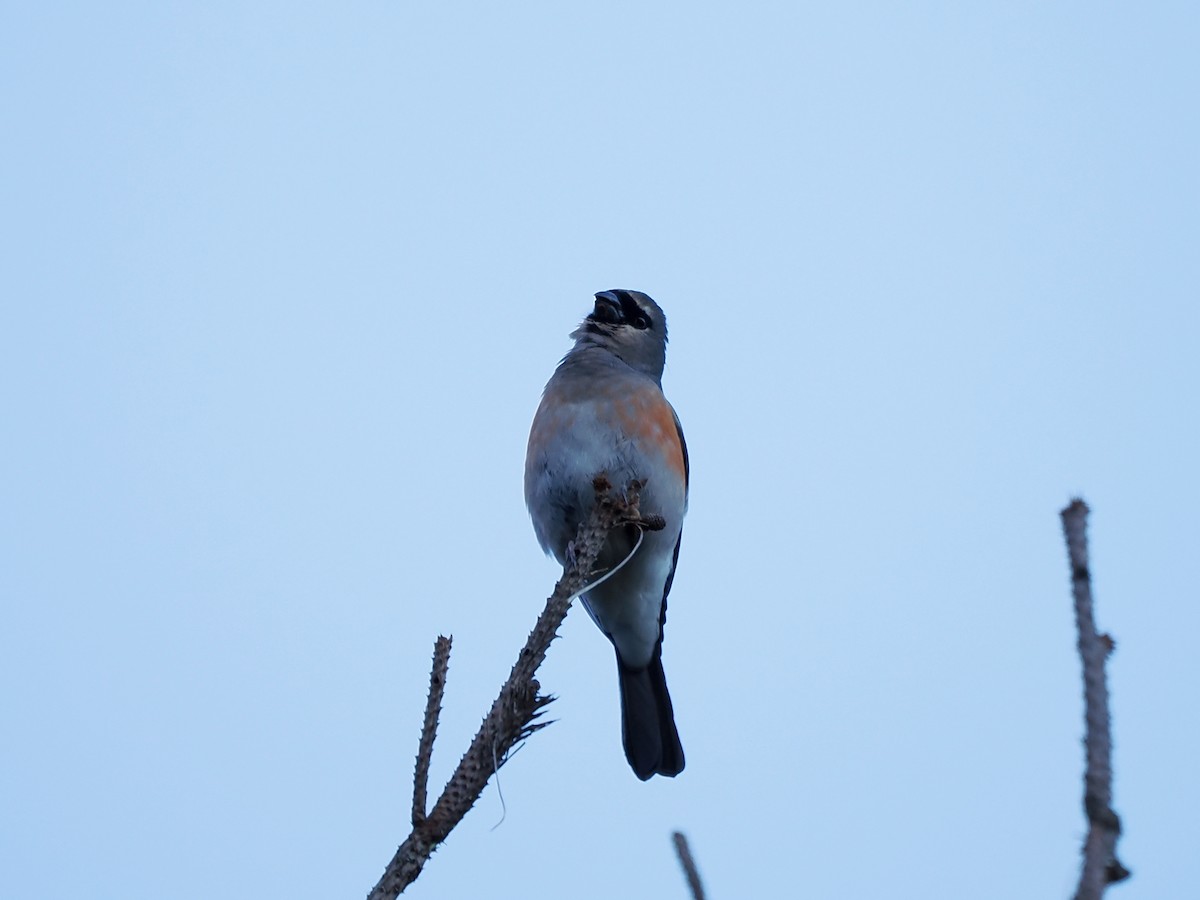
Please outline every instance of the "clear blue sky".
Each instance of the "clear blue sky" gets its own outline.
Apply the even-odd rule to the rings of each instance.
[[[577,608],[542,672],[558,722],[528,742],[489,792],[412,888],[411,897],[686,897],[668,833],[688,832],[712,897],[1068,897],[1081,835],[1082,702],[1058,510],[1078,491],[1091,502],[1099,623],[1119,641],[1112,665],[1118,808],[1126,820],[1124,899],[1182,896],[1195,885],[1200,604],[1196,595],[1200,350],[1200,15],[1193,4],[184,3],[7,4],[0,12],[0,603],[0,870],[11,898],[70,892],[91,898],[355,897],[366,893],[406,831],[412,764],[434,636],[456,638],[432,785],[440,789],[494,695],[557,574],[534,541],[521,496],[523,446],[540,391],[596,290],[622,286],[652,293],[672,324],[665,386],[688,433],[694,482],[664,652],[689,766],[679,779],[638,783],[622,759],[612,651]]]

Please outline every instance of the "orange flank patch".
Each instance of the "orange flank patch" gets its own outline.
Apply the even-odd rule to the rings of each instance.
[[[684,456],[672,409],[661,394],[642,390],[635,396],[625,398],[616,407],[617,419],[622,430],[645,448],[656,448],[670,467],[675,471],[682,483],[686,480]]]
[[[550,397],[544,397],[540,404],[532,424],[529,445],[531,451],[544,448],[550,441],[556,432],[569,431],[575,420],[574,412],[570,406],[555,404]]]

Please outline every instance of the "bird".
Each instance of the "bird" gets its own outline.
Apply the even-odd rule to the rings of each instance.
[[[683,771],[685,762],[661,658],[667,603],[679,556],[683,520],[688,504],[689,458],[680,420],[662,392],[661,382],[665,364],[667,328],[664,312],[650,296],[637,290],[615,289],[596,293],[593,309],[571,335],[574,343],[547,383],[530,430],[524,477],[525,499],[541,548],[565,566],[573,553],[572,540],[594,505],[594,477],[604,473],[618,487],[635,479],[642,483],[640,509],[664,517],[665,529],[645,532],[636,554],[610,578],[582,594],[584,608],[615,649],[620,690],[623,750],[633,771],[643,782],[656,775],[673,777]],[[640,534],[635,525],[611,532],[597,562],[608,571],[630,555]]]

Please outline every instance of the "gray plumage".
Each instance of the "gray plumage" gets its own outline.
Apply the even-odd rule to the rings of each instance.
[[[582,597],[585,608],[616,649],[622,701],[623,741],[628,760],[639,778],[677,774],[685,766],[660,657],[667,599],[677,560],[683,519],[687,506],[688,459],[679,420],[661,392],[666,340],[666,319],[652,299],[640,292],[616,290],[597,294],[594,310],[573,334],[575,345],[561,362],[547,385],[531,430],[525,476],[525,495],[539,543],[563,564],[569,544],[594,501],[593,477],[602,471],[618,487],[635,478],[643,482],[641,510],[662,515],[668,524],[662,531],[646,533],[639,551],[620,572]],[[631,550],[638,534],[633,527],[611,535],[599,563],[606,569],[618,564]]]

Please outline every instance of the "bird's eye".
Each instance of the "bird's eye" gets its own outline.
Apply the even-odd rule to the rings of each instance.
[[[634,319],[632,324],[637,330],[646,330],[650,325],[649,319],[641,314]]]

